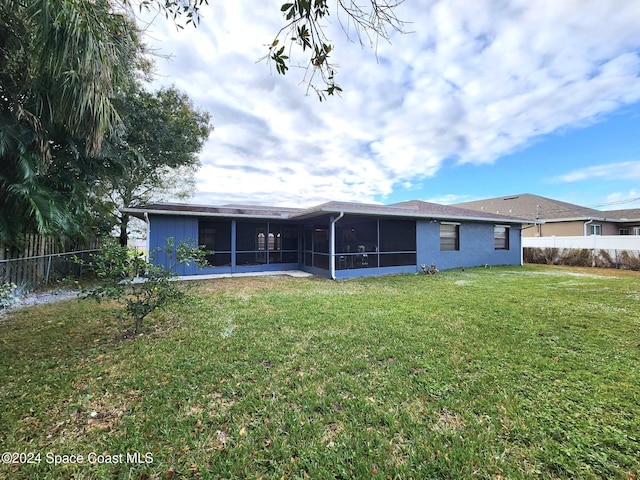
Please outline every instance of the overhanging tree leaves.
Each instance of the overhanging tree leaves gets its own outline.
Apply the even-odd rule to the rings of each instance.
[[[295,47],[301,50],[307,59],[303,68],[305,72],[303,81],[308,87],[316,92],[320,101],[324,100],[327,95],[333,95],[342,91],[341,87],[335,82],[336,68],[330,61],[334,47],[327,35],[322,22],[328,20],[331,12],[329,0],[290,0],[282,4],[281,9],[286,23],[276,35],[264,59],[275,64],[276,70],[279,74],[286,74],[291,64],[291,50]],[[361,45],[365,45],[365,39],[374,49],[379,39],[390,41],[390,31],[404,32],[405,22],[399,20],[395,13],[396,9],[405,0],[371,0],[363,2],[352,0],[337,0],[335,4],[335,17],[347,35],[352,31]],[[282,46],[288,42],[289,50]]]

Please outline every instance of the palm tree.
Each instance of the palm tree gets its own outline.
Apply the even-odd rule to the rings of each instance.
[[[4,0],[0,4],[0,242],[14,245],[22,233],[34,231],[42,233],[67,231],[72,223],[74,206],[69,204],[68,188],[59,190],[61,182],[69,187],[74,181],[83,182],[80,178],[53,179],[49,168],[61,151],[83,161],[97,159],[104,137],[115,134],[121,122],[111,100],[114,89],[133,75],[141,50],[137,28],[128,16],[114,11],[108,0]],[[67,144],[69,148],[53,148],[60,142]]]

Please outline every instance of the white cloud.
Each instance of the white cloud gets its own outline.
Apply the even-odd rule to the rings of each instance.
[[[623,162],[591,166],[574,170],[568,173],[551,178],[551,182],[566,182],[568,183],[580,181],[600,179],[611,180],[631,180],[640,179],[640,161],[629,161]]]
[[[398,9],[398,17],[414,22],[407,27],[416,33],[393,36],[391,45],[381,43],[375,53],[344,40],[344,33],[336,21],[327,28],[336,48],[333,58],[339,68],[337,80],[344,90],[342,98],[319,103],[314,95],[304,97],[305,87],[299,84],[303,73],[293,66],[285,78],[270,71],[265,63],[257,63],[283,22],[276,3],[250,2],[215,2],[205,10],[200,28],[176,32],[173,26],[155,23],[152,33],[165,53],[174,53],[174,62],[157,61],[161,75],[155,83],[172,84],[188,92],[198,106],[210,110],[215,128],[201,157],[204,167],[200,173],[198,201],[217,203],[245,201],[273,204],[310,204],[331,199],[370,201],[375,197],[389,195],[395,186],[411,185],[436,174],[446,159],[483,164],[529,144],[539,136],[564,128],[592,122],[624,105],[640,100],[640,38],[637,34],[640,12],[635,2],[603,2],[598,0],[494,1],[407,1]],[[584,170],[573,175],[605,175],[595,170]]]
[[[448,194],[438,196],[425,199],[425,201],[435,203],[443,204],[447,205],[465,202],[475,200],[468,195]]]
[[[602,210],[610,210],[625,209],[640,208],[640,191],[636,189],[632,189],[625,192],[614,192],[606,196],[605,202],[597,207]]]

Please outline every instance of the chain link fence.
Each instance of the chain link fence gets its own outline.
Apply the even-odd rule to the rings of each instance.
[[[36,290],[57,282],[69,279],[79,279],[85,268],[82,263],[88,263],[91,254],[98,249],[82,250],[24,257],[0,260],[0,285],[14,283],[22,293]]]

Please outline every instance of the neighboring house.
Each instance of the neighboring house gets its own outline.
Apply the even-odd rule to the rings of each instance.
[[[629,235],[640,236],[640,209],[621,209],[619,210],[609,210],[600,212],[608,219],[615,220],[618,230],[617,235]]]
[[[577,205],[531,194],[519,194],[456,204],[455,206],[481,212],[513,216],[530,220],[529,224],[523,226],[522,237],[577,236],[602,235],[640,235],[640,209],[603,211]]]
[[[177,242],[190,238],[215,253],[209,256],[210,267],[180,266],[176,272],[182,275],[292,270],[300,270],[335,279],[398,273],[416,273],[422,264],[429,266],[434,262],[439,269],[485,265],[521,265],[521,227],[525,220],[507,216],[418,201],[412,201],[389,205],[331,202],[306,209],[236,205],[202,206],[179,204],[155,204],[122,210],[147,222],[149,247],[151,251],[161,248],[169,236]],[[159,255],[157,262],[167,261]]]

